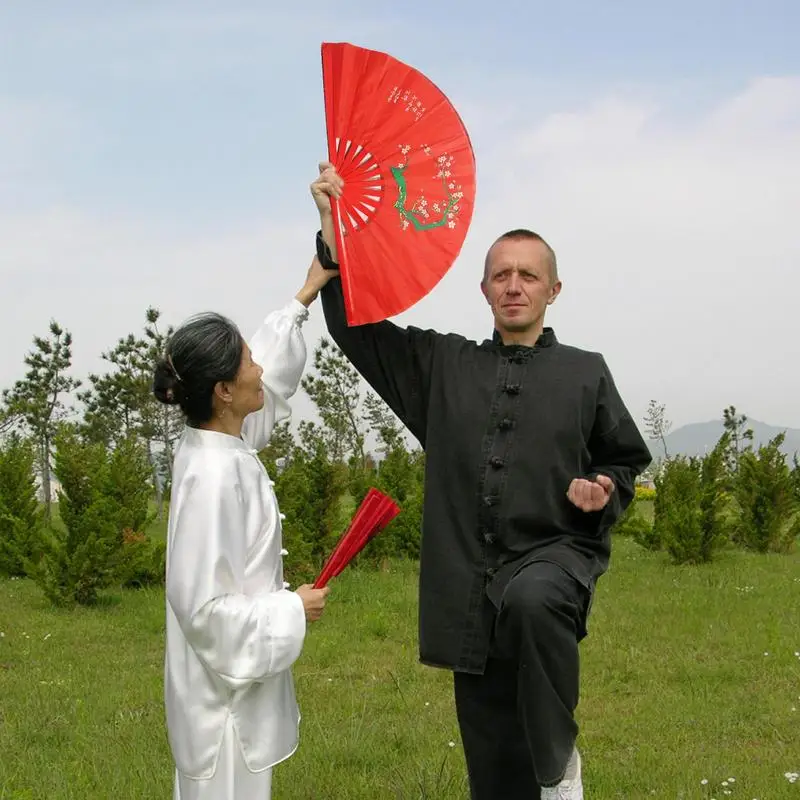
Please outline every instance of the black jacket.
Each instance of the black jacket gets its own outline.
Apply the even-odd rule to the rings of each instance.
[[[619,395],[603,356],[559,343],[552,329],[547,328],[534,347],[504,345],[497,335],[480,344],[458,335],[398,326],[389,321],[352,327],[347,326],[340,278],[336,277],[320,293],[329,334],[351,363],[407,427],[427,453],[421,548],[419,615],[420,658],[423,663],[466,672],[482,673],[489,647],[493,622],[507,583],[517,570],[534,560],[554,561],[572,574],[592,594],[597,578],[607,570],[610,553],[609,529],[633,498],[635,477],[651,462],[651,453]],[[586,514],[569,503],[566,494],[571,480],[600,473],[610,476],[617,487],[604,511]],[[336,268],[329,250],[318,233],[317,252],[323,267]]]

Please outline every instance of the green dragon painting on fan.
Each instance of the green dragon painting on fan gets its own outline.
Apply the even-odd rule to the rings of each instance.
[[[438,169],[436,177],[441,180],[444,197],[442,201],[429,203],[424,194],[420,193],[411,208],[407,208],[408,198],[408,189],[404,173],[408,165],[407,155],[411,148],[410,145],[400,145],[400,151],[407,158],[402,163],[390,169],[398,189],[398,198],[394,206],[400,214],[404,231],[411,225],[419,232],[446,225],[451,228],[455,228],[457,215],[460,210],[459,201],[463,196],[461,185],[453,182],[452,175],[453,157],[445,152],[436,159]],[[432,156],[432,149],[424,144],[421,149],[427,155]],[[432,211],[434,215],[439,215],[437,219],[429,221]]]

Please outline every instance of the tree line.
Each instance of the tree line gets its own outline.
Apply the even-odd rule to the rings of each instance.
[[[25,357],[26,373],[2,394],[0,406],[0,574],[32,578],[55,605],[93,604],[105,587],[163,584],[166,552],[163,532],[170,493],[173,450],[184,424],[178,409],[157,403],[150,389],[154,367],[162,355],[173,328],[161,329],[159,310],[147,308],[142,331],[122,338],[101,356],[107,368],[84,381],[72,375],[72,336],[54,321]],[[273,479],[283,514],[287,579],[294,584],[312,580],[371,485],[383,490],[399,503],[403,511],[358,559],[379,567],[391,558],[418,558],[423,497],[424,452],[408,446],[401,423],[379,397],[364,389],[360,377],[334,344],[322,337],[300,386],[315,406],[317,421],[302,420],[294,431],[288,422],[277,426],[269,444],[259,455]],[[724,434],[712,452],[702,457],[671,456],[666,446],[671,427],[664,405],[651,401],[644,421],[649,439],[661,442],[666,456],[652,465],[656,491],[641,491],[615,527],[615,534],[631,536],[647,549],[665,551],[676,564],[710,561],[723,545],[736,545],[760,551],[788,552],[800,533],[800,464],[789,465],[781,450],[782,436],[756,449],[746,418],[732,406],[724,410]],[[645,500],[653,502],[652,514],[643,513]]]
[[[670,455],[667,446],[667,436],[671,428],[664,405],[651,400],[645,419],[645,427],[650,439],[661,443],[666,455],[653,465],[654,485],[652,520],[643,512],[641,494],[629,507],[615,528],[617,534],[628,535],[648,550],[666,552],[674,564],[696,564],[710,562],[723,548],[732,546],[759,552],[787,553],[795,548],[800,532],[800,462],[795,452],[791,465],[782,449],[786,433],[781,433],[759,448],[753,445],[753,430],[747,426],[747,417],[731,405],[723,410],[723,433],[712,450],[703,456]]]
[[[101,590],[110,586],[139,586],[163,583],[166,553],[163,532],[170,492],[173,450],[183,426],[180,410],[157,403],[151,391],[153,371],[173,330],[160,327],[161,312],[148,308],[142,333],[120,338],[114,347],[101,354],[107,370],[84,381],[72,375],[72,336],[53,320],[47,335],[34,337],[32,350],[25,356],[26,374],[3,392],[0,408],[0,574],[32,577],[55,605],[94,604]],[[314,404],[319,421],[301,420],[295,433],[288,422],[277,426],[268,446],[259,455],[273,478],[283,514],[288,581],[311,581],[371,486],[384,490],[400,504],[403,511],[359,558],[377,565],[396,557],[418,558],[425,454],[407,446],[402,425],[380,398],[363,390],[360,378],[335,345],[324,338],[317,345],[301,387]]]

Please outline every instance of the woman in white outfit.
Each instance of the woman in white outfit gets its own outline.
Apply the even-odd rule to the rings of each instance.
[[[172,335],[154,377],[154,394],[161,402],[180,405],[188,423],[175,451],[167,549],[165,695],[168,737],[176,767],[174,800],[270,800],[273,767],[293,754],[298,744],[299,714],[290,668],[302,651],[307,623],[320,617],[328,590],[316,590],[306,584],[291,592],[283,578],[281,517],[271,481],[257,454],[267,444],[275,424],[290,417],[289,399],[296,392],[306,363],[306,346],[301,330],[311,304],[331,275],[314,259],[303,288],[285,307],[268,315],[248,346],[233,323],[217,314],[203,314],[188,321]]]

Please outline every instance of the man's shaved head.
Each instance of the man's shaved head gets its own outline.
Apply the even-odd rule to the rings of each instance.
[[[513,240],[527,240],[541,243],[546,249],[548,256],[548,263],[550,271],[551,282],[554,284],[558,281],[558,274],[556,254],[543,237],[533,231],[528,229],[521,228],[508,231],[500,236],[493,244],[487,253],[485,261],[483,281],[485,283],[488,278],[490,270],[490,259],[493,245],[502,241]]]

